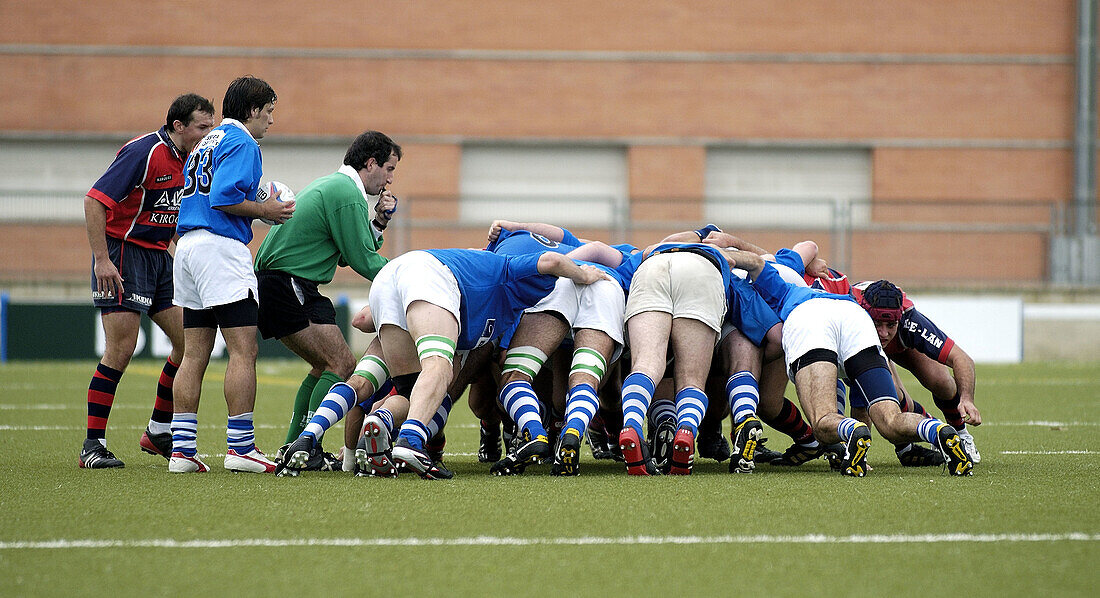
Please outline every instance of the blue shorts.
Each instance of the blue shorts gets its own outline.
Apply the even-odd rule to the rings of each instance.
[[[123,279],[124,295],[120,298],[111,293],[105,294],[98,291],[93,262],[91,284],[93,303],[105,313],[116,311],[132,311],[151,315],[173,306],[173,258],[166,250],[146,248],[106,236],[109,256]]]
[[[735,277],[731,282],[731,304],[725,319],[757,346],[761,345],[768,331],[781,321],[775,313],[749,283]]]

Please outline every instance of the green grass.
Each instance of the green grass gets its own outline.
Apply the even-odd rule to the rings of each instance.
[[[356,478],[344,473],[307,473],[296,479],[228,473],[217,456],[206,459],[213,471],[205,475],[168,475],[164,460],[139,452],[137,441],[149,414],[159,363],[134,362],[121,383],[108,430],[111,450],[128,465],[123,470],[87,471],[76,467],[85,421],[85,393],[94,362],[0,364],[0,595],[374,595],[415,592],[421,595],[579,595],[644,594],[800,596],[866,595],[925,596],[948,592],[969,596],[1092,595],[1100,579],[1094,560],[1100,555],[1100,363],[979,367],[978,403],[987,424],[973,430],[984,459],[970,479],[951,478],[937,468],[901,468],[887,443],[877,436],[869,458],[875,470],[863,479],[842,478],[820,460],[792,470],[760,466],[754,475],[731,476],[725,465],[703,460],[689,478],[631,479],[620,464],[593,461],[585,448],[580,478],[558,480],[539,467],[517,478],[494,478],[476,460],[477,424],[464,404],[457,405],[448,428],[448,463],[458,474],[452,481],[427,482],[408,475],[395,480]],[[299,362],[261,362],[256,416],[258,444],[270,454],[282,443],[293,393],[305,369]],[[219,378],[223,363],[211,365],[199,418],[199,453],[224,453],[225,412]],[[846,542],[851,535],[903,536],[910,541]],[[1011,541],[999,535],[1053,534],[1048,541]],[[921,541],[924,535],[967,534],[961,541]],[[767,430],[773,448],[783,449],[787,439]],[[72,541],[106,541],[110,546],[74,547]]]

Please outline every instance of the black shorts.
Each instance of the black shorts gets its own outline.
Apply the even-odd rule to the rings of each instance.
[[[250,290],[248,297],[232,303],[214,306],[206,309],[196,310],[187,307],[183,307],[183,324],[185,329],[192,328],[205,328],[222,329],[257,325],[257,303]]]
[[[336,325],[336,313],[332,302],[318,291],[318,284],[280,271],[263,270],[257,272],[259,299],[258,327],[263,339],[275,338],[279,339],[305,329],[312,323]]]
[[[107,313],[115,311],[132,311],[151,315],[173,306],[173,265],[172,256],[165,250],[144,248],[135,244],[108,237],[106,239],[110,257],[123,279],[124,295],[120,298],[111,293],[106,294],[99,291],[94,271],[94,258],[92,263],[91,286],[93,304]]]

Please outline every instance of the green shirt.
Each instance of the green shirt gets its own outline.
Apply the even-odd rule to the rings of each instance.
[[[337,266],[349,266],[363,277],[373,280],[378,271],[387,263],[387,259],[377,253],[383,242],[382,235],[371,226],[372,214],[368,199],[357,172],[349,166],[343,166],[339,171],[315,180],[296,195],[296,208],[292,217],[284,224],[273,226],[259,248],[255,264],[256,270],[278,270],[322,285],[332,281]]]

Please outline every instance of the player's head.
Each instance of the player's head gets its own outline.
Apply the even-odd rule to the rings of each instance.
[[[255,139],[259,139],[263,137],[267,129],[274,122],[272,114],[277,97],[271,86],[263,80],[252,76],[244,76],[236,79],[230,84],[224,97],[222,111],[223,117],[237,120],[246,126]]]
[[[366,131],[355,138],[346,153],[344,158],[343,163],[361,172],[366,192],[371,195],[376,195],[387,185],[391,183],[394,170],[397,162],[402,156],[402,148],[385,134],[377,131]]]
[[[864,290],[860,298],[860,303],[876,322],[899,322],[902,315],[903,294],[900,289],[887,280],[878,280],[868,285]]]
[[[188,154],[198,142],[213,126],[215,108],[210,100],[197,94],[189,93],[178,96],[171,105],[166,116],[166,125],[167,129],[183,153]]]

